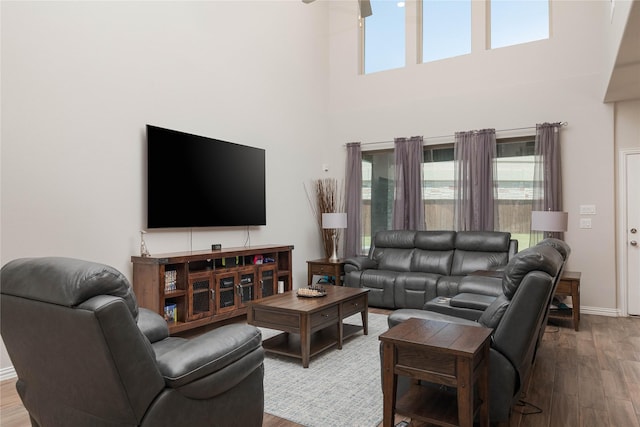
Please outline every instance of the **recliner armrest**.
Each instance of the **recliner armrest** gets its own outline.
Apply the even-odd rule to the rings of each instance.
[[[495,296],[502,294],[502,278],[470,275],[461,279],[458,289],[458,293],[468,293]]]
[[[344,260],[345,266],[345,272],[358,270],[362,271],[368,269],[377,269],[378,263],[368,257],[364,256],[360,256],[356,257],[349,258]]]
[[[486,310],[495,300],[498,297],[494,296],[477,294],[469,293],[460,293],[450,299],[449,303],[451,307],[465,308],[470,309],[482,311]]]
[[[253,326],[242,324],[229,324],[201,335],[187,340],[176,348],[158,357],[157,364],[160,371],[169,387],[177,388],[190,383],[219,371],[241,359],[246,355],[261,347],[262,336],[260,330]]]
[[[143,308],[139,308],[139,313],[137,321],[137,325],[140,330],[147,338],[152,343],[154,343],[163,340],[169,336],[169,331],[167,323],[162,316],[150,310]]]

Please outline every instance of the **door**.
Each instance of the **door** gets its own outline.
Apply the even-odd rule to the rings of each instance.
[[[248,267],[240,270],[239,275],[240,279],[237,285],[237,289],[239,301],[239,307],[246,307],[250,301],[256,299],[256,269],[252,267]]]
[[[624,258],[623,274],[626,273],[627,298],[628,314],[633,315],[640,315],[640,152],[634,151],[625,154],[625,164],[624,162],[626,187],[624,190],[624,196],[626,203],[626,211],[625,231],[626,241],[624,247]]]

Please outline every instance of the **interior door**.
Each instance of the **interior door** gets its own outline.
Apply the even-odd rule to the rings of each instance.
[[[626,199],[626,243],[625,266],[627,282],[627,298],[628,314],[633,315],[640,315],[640,152],[633,152],[626,155],[625,167],[626,171],[625,177],[626,185],[625,195]]]

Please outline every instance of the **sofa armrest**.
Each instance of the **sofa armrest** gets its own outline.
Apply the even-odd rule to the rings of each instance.
[[[244,324],[231,324],[216,329],[199,336],[186,340],[174,349],[158,357],[157,362],[158,367],[165,380],[166,385],[173,388],[177,388],[188,384],[222,370],[226,367],[241,360],[246,355],[261,347],[262,336],[260,330],[255,327]]]
[[[485,310],[495,301],[496,297],[494,296],[470,293],[460,293],[450,299],[449,303],[451,307],[463,308],[481,311]]]
[[[460,283],[458,289],[458,293],[465,293],[496,296],[502,294],[502,277],[493,277],[470,275],[463,278]]]
[[[167,323],[164,318],[155,312],[144,308],[139,308],[137,323],[137,325],[141,332],[146,336],[150,343],[154,343],[163,340],[169,336],[169,331]]]
[[[344,260],[345,266],[345,273],[352,271],[358,271],[356,270],[362,271],[368,269],[377,269],[378,263],[368,257],[364,256],[360,256],[356,257],[349,258]]]

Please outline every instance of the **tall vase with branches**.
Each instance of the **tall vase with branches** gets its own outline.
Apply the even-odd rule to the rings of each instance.
[[[322,213],[335,213],[344,211],[344,201],[343,194],[338,185],[338,181],[334,178],[324,178],[313,181],[313,187],[315,195],[315,200],[311,200],[307,191],[307,196],[317,221],[322,238],[326,258],[331,256],[333,249],[333,236],[336,235],[336,245],[339,245],[340,234],[339,230],[327,229],[322,229]]]

